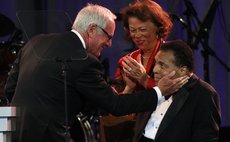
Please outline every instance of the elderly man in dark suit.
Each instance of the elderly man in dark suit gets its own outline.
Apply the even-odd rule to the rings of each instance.
[[[111,46],[112,42],[112,38],[115,30],[115,21],[116,16],[109,10],[98,5],[89,4],[79,12],[72,27],[72,31],[60,34],[55,33],[44,35],[39,35],[31,39],[20,51],[12,69],[5,87],[6,94],[11,101],[11,105],[16,106],[20,109],[17,138],[19,142],[60,142],[69,141],[68,127],[78,113],[83,110],[86,103],[92,103],[96,106],[100,107],[109,112],[116,115],[123,115],[129,113],[140,111],[150,111],[155,109],[157,104],[162,97],[161,93],[166,94],[173,92],[182,86],[188,79],[187,77],[178,78],[172,80],[173,73],[161,80],[158,86],[153,89],[146,90],[146,91],[130,95],[117,95],[103,77],[103,67],[97,58],[100,54],[103,48]]]
[[[175,77],[178,77],[186,75],[190,77],[189,81],[177,91],[158,104],[156,110],[147,112],[142,112],[137,114],[137,117],[135,131],[135,135],[132,142],[218,142],[218,135],[221,121],[220,116],[220,110],[219,97],[217,92],[211,85],[204,81],[200,79],[193,73],[194,65],[193,57],[193,53],[190,47],[184,42],[180,40],[176,40],[174,41],[169,41],[162,44],[157,53],[155,57],[156,62],[153,70],[154,74],[154,78],[156,82],[156,85],[159,84],[159,80],[173,70],[177,71]],[[131,67],[133,68],[139,64],[130,58],[126,58],[126,67]],[[129,86],[134,86],[133,82],[129,80]],[[132,73],[126,72],[131,76],[132,76]],[[130,89],[126,91],[130,93]],[[127,87],[132,88],[134,87]]]

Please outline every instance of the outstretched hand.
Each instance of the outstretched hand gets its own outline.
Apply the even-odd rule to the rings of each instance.
[[[165,96],[169,95],[179,90],[182,86],[188,82],[189,77],[187,76],[179,77],[175,79],[173,79],[171,78],[175,75],[175,71],[174,71],[169,74],[160,79],[157,86],[158,86],[161,91],[162,95]]]

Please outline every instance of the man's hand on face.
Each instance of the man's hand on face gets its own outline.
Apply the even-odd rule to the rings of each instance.
[[[175,71],[174,71],[169,74],[160,79],[157,86],[158,86],[161,91],[162,95],[165,96],[169,95],[179,90],[183,85],[187,83],[189,78],[188,76],[184,76],[176,78],[177,79],[173,79],[171,78],[175,75]]]

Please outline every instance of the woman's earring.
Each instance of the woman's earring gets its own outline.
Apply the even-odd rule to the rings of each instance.
[[[159,39],[159,35],[157,33],[156,38],[157,39]]]

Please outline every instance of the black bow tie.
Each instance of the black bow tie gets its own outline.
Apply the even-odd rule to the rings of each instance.
[[[175,93],[165,96],[165,100],[167,100],[172,96],[176,95],[176,93]]]

